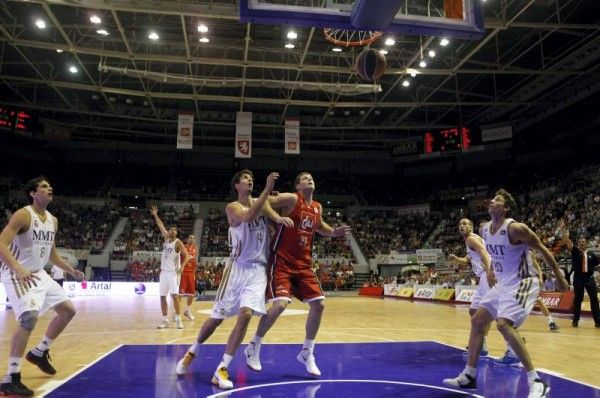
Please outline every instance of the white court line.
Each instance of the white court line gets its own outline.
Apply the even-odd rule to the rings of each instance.
[[[245,391],[260,388],[283,385],[302,384],[342,383],[361,383],[384,384],[389,384],[413,386],[451,392],[471,397],[484,398],[483,396],[458,390],[424,384],[395,381],[349,379],[347,380],[316,380],[296,381],[273,383],[250,386],[228,390],[207,396],[206,398],[215,398],[228,396],[235,392]]]
[[[68,377],[62,380],[54,380],[47,383],[37,389],[37,390],[42,390],[42,394],[38,397],[41,398],[53,391],[65,383],[97,363],[117,350],[125,344],[120,344],[99,357],[85,366]]]
[[[552,375],[556,377],[564,379],[570,381],[596,389],[600,389],[600,387],[595,385],[590,384],[573,378],[567,376],[559,372],[554,371],[542,368],[537,368],[536,370]],[[454,346],[453,345],[438,341],[434,340],[431,341],[454,348],[456,348],[462,351],[465,351],[465,349]]]

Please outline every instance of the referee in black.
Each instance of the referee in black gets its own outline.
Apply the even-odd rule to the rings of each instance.
[[[594,279],[594,271],[599,262],[598,258],[593,251],[588,250],[588,243],[585,237],[580,236],[577,242],[577,246],[574,245],[569,236],[569,232],[563,233],[563,243],[571,253],[573,278],[574,296],[574,311],[572,323],[572,327],[578,327],[581,309],[581,305],[584,295],[584,287],[587,292],[590,299],[590,304],[592,313],[596,328],[600,328],[600,310],[598,298],[598,288]]]

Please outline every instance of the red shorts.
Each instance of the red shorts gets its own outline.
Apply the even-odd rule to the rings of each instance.
[[[325,298],[318,278],[311,268],[305,265],[300,266],[289,262],[276,255],[271,255],[268,271],[267,301],[280,300],[284,299],[290,301],[292,296],[305,302],[309,302]]]
[[[196,286],[195,283],[195,273],[193,272],[187,273],[185,272],[181,274],[180,286],[179,291],[179,295],[195,295]]]

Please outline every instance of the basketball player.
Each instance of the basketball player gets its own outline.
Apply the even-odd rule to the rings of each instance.
[[[459,221],[459,232],[465,243],[467,255],[464,257],[458,257],[454,254],[450,254],[449,258],[457,263],[461,265],[465,265],[471,264],[472,270],[479,280],[476,292],[473,296],[469,311],[471,318],[480,306],[480,301],[496,282],[495,276],[490,265],[490,257],[485,248],[483,240],[479,235],[473,233],[473,224],[471,220],[464,218]],[[484,337],[481,355],[486,357],[488,354],[487,343]],[[485,331],[485,336],[487,336],[490,324]]]
[[[536,303],[542,313],[546,318],[548,325],[550,331],[558,331],[559,327],[552,317],[548,308],[543,301],[541,296],[537,296]],[[539,288],[540,294],[543,289],[543,273],[540,265],[534,253],[531,250],[529,253],[529,258],[538,276]]]
[[[45,271],[44,267],[49,261],[61,268],[78,280],[83,280],[84,274],[80,271],[76,270],[60,257],[54,245],[58,222],[46,209],[53,199],[53,190],[46,177],[38,177],[26,183],[24,192],[31,204],[16,211],[0,235],[1,279],[14,310],[18,326],[13,334],[8,361],[8,370],[0,385],[0,395],[31,396],[35,393],[21,382],[21,364],[23,355],[31,333],[39,317],[52,308],[56,313],[39,344],[27,353],[26,359],[46,374],[55,375],[56,371],[50,361],[49,350],[53,342],[65,328],[75,314],[75,309],[65,292]]]
[[[190,258],[183,244],[177,237],[177,228],[172,226],[167,230],[158,215],[158,210],[156,206],[152,206],[150,210],[159,229],[164,239],[163,250],[161,260],[161,271],[159,277],[159,289],[161,308],[163,318],[157,328],[162,329],[169,327],[167,296],[171,295],[175,312],[174,319],[177,329],[183,329],[183,324],[180,317],[181,310],[179,292],[179,275],[182,267],[185,268]],[[180,263],[180,255],[183,255],[183,264]]]
[[[309,312],[306,324],[306,338],[302,349],[296,358],[304,365],[309,374],[320,376],[321,373],[316,364],[314,353],[314,341],[318,331],[324,309],[324,295],[317,277],[311,268],[313,236],[315,232],[332,237],[344,237],[350,230],[349,225],[333,228],[322,220],[322,206],[313,197],[315,182],[310,173],[302,172],[295,179],[296,193],[283,193],[269,198],[270,205],[276,209],[282,209],[283,214],[293,219],[295,227],[291,228],[281,225],[274,239],[269,272],[269,284],[267,290],[267,298],[273,303],[266,316],[261,317],[255,336],[245,350],[247,365],[253,370],[258,371],[262,369],[259,356],[262,339],[291,301],[292,295],[309,304]]]
[[[546,383],[539,378],[523,341],[515,329],[520,326],[529,314],[538,295],[539,285],[537,279],[532,277],[534,271],[527,260],[528,248],[538,251],[552,268],[562,290],[566,290],[567,285],[552,254],[541,242],[538,236],[526,225],[507,217],[507,213],[516,208],[515,199],[506,191],[501,188],[490,202],[488,211],[492,220],[484,224],[481,234],[491,259],[493,270],[497,279],[497,284],[493,286],[480,302],[480,306],[473,317],[469,345],[469,355],[466,367],[456,378],[444,379],[444,384],[465,389],[476,389],[477,363],[486,328],[495,319],[497,328],[522,362],[527,374],[530,398],[547,396],[550,389]]]
[[[195,319],[191,312],[191,304],[193,303],[196,289],[195,275],[197,266],[196,260],[197,256],[197,249],[195,243],[195,235],[189,235],[185,246],[185,250],[188,254],[190,258],[182,272],[179,290],[179,295],[186,297],[186,308],[183,314],[185,317],[192,321]]]
[[[497,365],[516,367],[521,366],[521,361],[515,352],[509,344],[507,344],[507,349],[502,357],[496,359],[492,359],[492,362]],[[527,255],[528,266],[536,272],[531,278],[537,278],[537,282],[539,285],[539,292],[541,292],[543,283],[542,272],[541,268],[536,258],[534,253],[530,250]],[[545,315],[548,321],[550,331],[556,331],[560,328],[554,321],[548,309],[539,295],[534,302],[540,307],[541,312]],[[521,337],[524,344],[525,344],[525,338]]]
[[[213,375],[211,382],[221,389],[232,389],[233,385],[229,378],[227,369],[237,349],[245,336],[252,315],[262,315],[266,313],[265,302],[265,291],[267,283],[266,271],[269,242],[269,230],[267,217],[277,223],[292,227],[292,220],[286,217],[281,217],[269,206],[267,199],[274,186],[279,173],[271,173],[266,180],[266,185],[259,198],[252,198],[253,176],[251,170],[241,170],[232,177],[231,187],[237,194],[237,200],[228,204],[225,209],[229,225],[229,234],[231,254],[224,271],[223,279],[218,289],[211,317],[205,320],[199,332],[196,343],[191,346],[176,367],[176,374],[181,375],[186,373],[190,364],[199,353],[201,344],[211,336],[224,319],[237,315],[236,325],[230,334],[224,354]]]

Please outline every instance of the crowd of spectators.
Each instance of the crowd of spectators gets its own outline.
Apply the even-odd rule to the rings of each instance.
[[[143,260],[132,258],[126,265],[125,272],[127,281],[146,282],[158,282],[160,273],[160,258],[156,257]]]
[[[352,217],[349,222],[353,229],[353,233],[364,255],[368,258],[372,258],[379,254],[389,254],[392,249],[399,252],[413,251],[422,247],[425,239],[439,222],[439,217],[432,213],[423,213],[417,212],[406,214],[398,214],[393,211],[370,210],[360,212]]]
[[[354,288],[354,280],[355,278],[353,265],[351,261],[341,261],[319,262],[318,260],[313,262],[312,268],[319,279],[321,285],[324,290],[348,290]]]
[[[115,246],[114,253],[118,254],[129,253],[133,251],[161,251],[164,240],[157,226],[148,209],[137,209],[130,211],[128,222],[124,230],[115,242]],[[186,237],[192,232],[195,217],[193,208],[191,206],[187,208],[175,207],[164,207],[159,210],[159,216],[167,229],[171,226],[176,226],[178,230],[178,237],[184,241]]]
[[[226,216],[223,210],[212,208],[204,219],[203,228],[203,232],[201,237],[200,252],[204,256],[212,257],[215,256],[229,256],[228,230],[229,226]]]
[[[55,243],[57,247],[72,249],[89,249],[92,253],[99,252],[104,248],[111,233],[120,218],[120,212],[117,206],[110,204],[99,206],[72,204],[67,201],[61,201],[52,205],[50,210],[58,219],[60,223],[60,227],[57,234]]]

